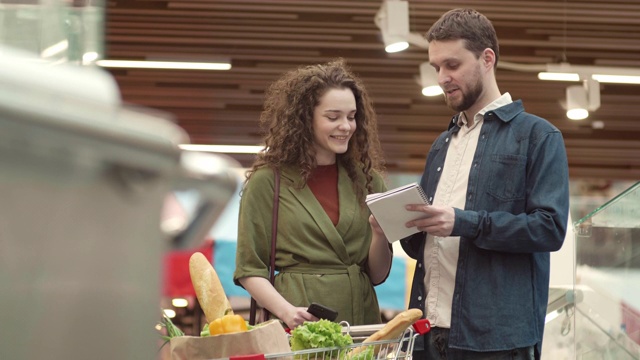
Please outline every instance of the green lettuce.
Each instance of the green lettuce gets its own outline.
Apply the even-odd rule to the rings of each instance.
[[[343,348],[354,343],[351,336],[347,334],[342,335],[342,325],[324,319],[314,322],[306,322],[302,325],[295,328],[291,333],[290,343],[292,351],[321,348],[339,347]]]
[[[372,346],[367,346],[367,348],[363,351],[356,355],[354,355],[348,354],[348,359],[351,360],[371,360],[375,359],[374,351],[374,347]]]

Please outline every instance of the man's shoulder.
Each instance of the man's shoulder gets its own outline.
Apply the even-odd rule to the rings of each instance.
[[[549,121],[537,115],[527,112],[521,100],[517,100],[494,111],[501,117],[504,116],[509,124],[517,128],[527,132],[533,131],[552,132],[560,131]]]
[[[537,115],[533,114],[524,111],[514,118],[515,122],[518,126],[531,132],[549,133],[554,132],[559,132],[559,129],[548,120]]]

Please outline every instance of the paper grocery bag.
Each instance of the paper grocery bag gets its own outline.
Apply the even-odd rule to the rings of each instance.
[[[282,326],[278,320],[271,320],[252,329],[246,332],[234,333],[203,337],[187,336],[175,337],[170,340],[170,347],[171,359],[178,360],[197,360],[227,358],[233,356],[257,354],[264,354],[287,353],[291,352],[288,337]]]

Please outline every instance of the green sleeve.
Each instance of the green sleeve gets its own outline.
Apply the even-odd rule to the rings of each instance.
[[[270,252],[274,187],[274,174],[270,168],[262,168],[255,172],[245,185],[241,194],[238,223],[238,230],[236,260],[236,266],[234,274],[234,282],[239,285],[238,278],[257,276],[269,279],[268,267]]]

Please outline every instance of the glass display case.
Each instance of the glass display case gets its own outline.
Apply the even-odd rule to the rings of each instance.
[[[0,45],[22,50],[34,54],[43,61],[52,64],[61,63],[88,64],[103,57],[104,21],[104,0],[0,0]]]
[[[545,358],[560,359],[640,359],[640,181],[574,223],[575,240],[574,281],[573,289],[550,288],[550,302],[545,331],[545,346],[548,350]]]

